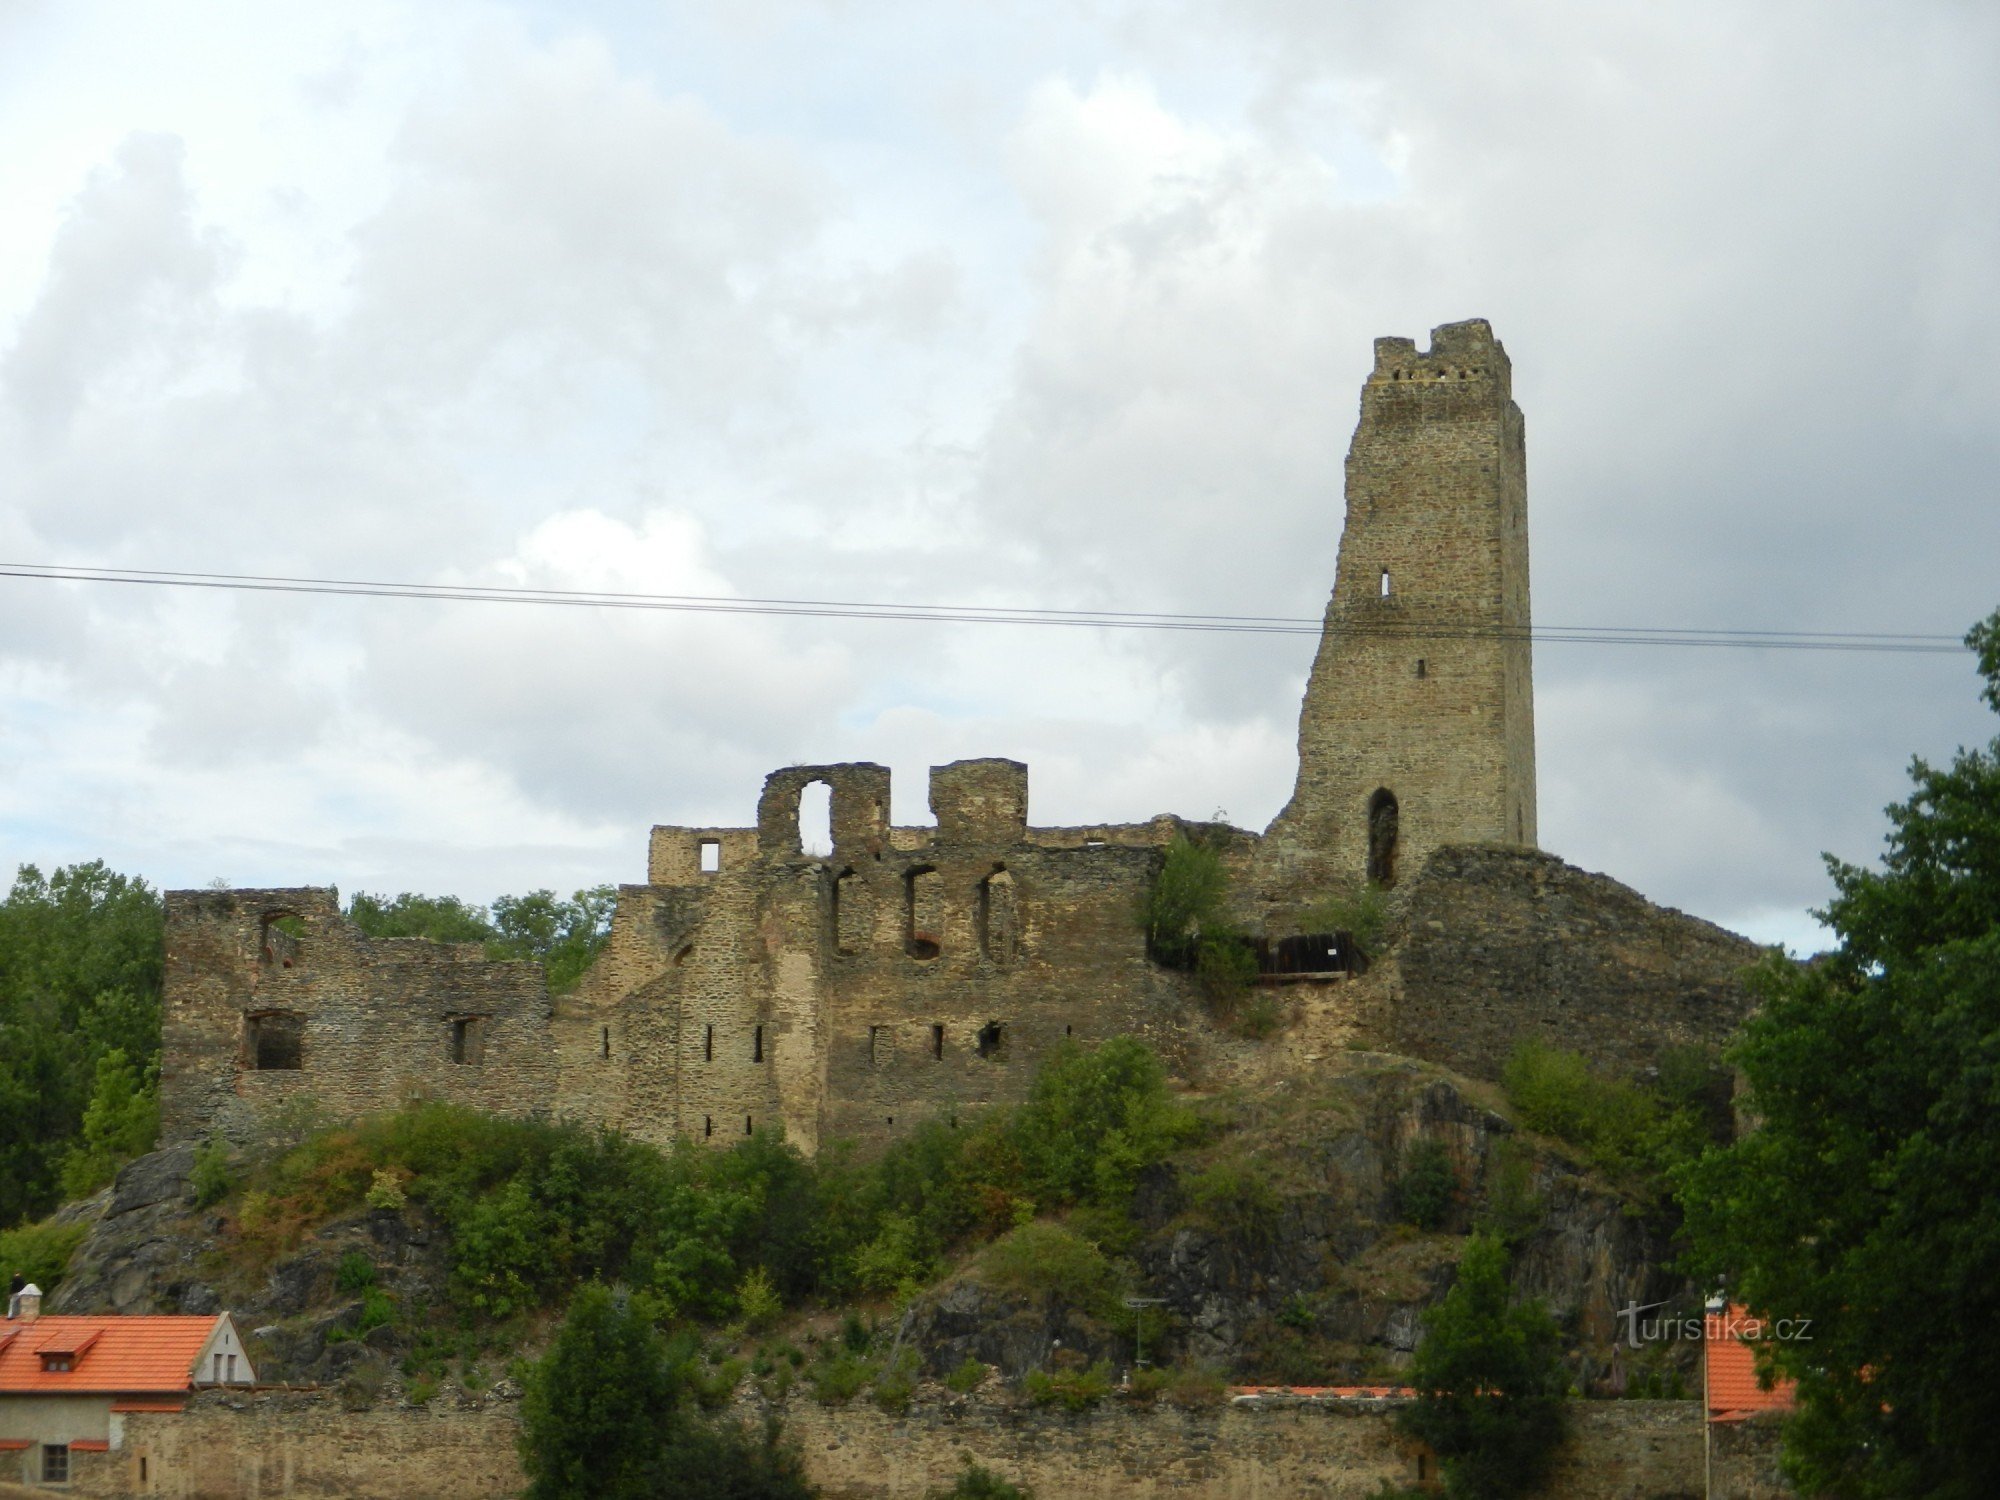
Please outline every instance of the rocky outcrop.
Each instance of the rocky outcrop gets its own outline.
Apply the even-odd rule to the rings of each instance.
[[[1241,1381],[1322,1384],[1394,1379],[1417,1345],[1423,1310],[1447,1291],[1468,1230],[1498,1224],[1516,1241],[1514,1281],[1518,1295],[1542,1299],[1564,1327],[1580,1387],[1618,1389],[1632,1356],[1614,1350],[1623,1306],[1692,1298],[1692,1290],[1667,1269],[1670,1252],[1664,1230],[1548,1143],[1525,1137],[1481,1098],[1477,1086],[1404,1059],[1350,1052],[1319,1079],[1297,1081],[1287,1097],[1256,1106],[1267,1117],[1231,1135],[1217,1154],[1158,1170],[1134,1200],[1144,1230],[1128,1257],[1135,1292],[1160,1301],[1161,1326],[1146,1354],[1212,1366]],[[942,1374],[973,1357],[1014,1378],[1066,1352],[1128,1364],[1135,1353],[1129,1335],[1061,1300],[988,1286],[976,1266],[910,1308],[902,1330],[929,1370]],[[1425,1141],[1443,1149],[1459,1187],[1434,1232],[1403,1221],[1402,1172]],[[1685,1365],[1692,1349],[1648,1356]]]

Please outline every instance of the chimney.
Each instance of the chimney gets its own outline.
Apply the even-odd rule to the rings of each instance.
[[[10,1315],[25,1323],[36,1322],[40,1313],[42,1293],[38,1286],[31,1283],[10,1297]]]

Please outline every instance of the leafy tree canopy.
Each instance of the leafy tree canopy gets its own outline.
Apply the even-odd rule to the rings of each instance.
[[[1557,1326],[1539,1302],[1510,1306],[1507,1247],[1500,1239],[1479,1233],[1468,1240],[1451,1291],[1424,1318],[1425,1335],[1416,1352],[1409,1379],[1419,1398],[1397,1418],[1405,1431],[1429,1445],[1439,1457],[1448,1495],[1458,1500],[1502,1500],[1532,1492],[1543,1480],[1564,1433],[1568,1387]]]
[[[149,1096],[158,1052],[163,920],[160,899],[143,881],[111,872],[99,861],[59,869],[47,877],[34,865],[22,865],[0,908],[0,1227],[41,1214],[58,1202],[64,1165],[83,1126],[86,1109],[101,1084],[99,1061],[116,1051],[132,1072],[132,1088]],[[141,1129],[148,1103],[127,1100],[126,1128],[106,1127],[99,1140],[122,1152],[142,1133],[151,1145],[151,1129]]]
[[[695,1412],[697,1344],[690,1338],[663,1339],[655,1324],[659,1308],[644,1298],[591,1283],[578,1290],[557,1340],[532,1372],[524,1395],[520,1447],[531,1482],[527,1500],[649,1500],[669,1494],[692,1500],[808,1500],[812,1493],[798,1459],[772,1425],[755,1435],[734,1424],[706,1421]]]
[[[2000,739],[1985,750],[1960,750],[1946,768],[1913,761],[1914,795],[1890,809],[1887,848],[1878,870],[1827,859],[1837,893],[1821,915],[1840,940],[1834,954],[1804,966],[1773,958],[1755,977],[1763,1005],[1734,1053],[1758,1127],[1680,1174],[1695,1267],[1759,1315],[1810,1320],[1808,1338],[1762,1346],[1773,1370],[1798,1380],[1802,1411],[1787,1431],[1787,1464],[1799,1491],[1848,1497],[1987,1495],[2000,1460],[2000,1310],[2000,1062]],[[2000,611],[1970,632],[1988,704],[2000,712]]]
[[[533,959],[544,963],[551,991],[560,994],[574,987],[606,943],[616,903],[616,888],[608,884],[577,891],[566,901],[547,889],[495,899],[490,910],[451,897],[434,897],[405,892],[393,898],[361,892],[349,902],[347,917],[371,937],[421,937],[443,942],[481,942],[492,959]]]

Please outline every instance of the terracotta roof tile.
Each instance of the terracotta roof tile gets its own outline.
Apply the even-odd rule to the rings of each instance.
[[[1795,1383],[1781,1380],[1766,1390],[1759,1385],[1755,1364],[1755,1339],[1763,1326],[1740,1306],[1731,1305],[1726,1316],[1712,1312],[1707,1316],[1703,1349],[1705,1362],[1708,1413],[1711,1421],[1735,1421],[1763,1411],[1788,1411],[1795,1405]]]
[[[193,1364],[225,1315],[203,1316],[43,1316],[31,1322],[0,1321],[0,1394],[73,1392],[158,1393],[186,1391],[192,1384]],[[43,1353],[67,1358],[73,1366],[68,1371],[44,1370]]]

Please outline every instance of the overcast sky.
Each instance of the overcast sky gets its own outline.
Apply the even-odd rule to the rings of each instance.
[[[1977,0],[1327,4],[1327,0],[942,3],[156,3],[0,0],[0,560],[703,594],[1317,616],[1332,582],[1344,455],[1373,338],[1484,315],[1507,345],[1528,427],[1534,616],[1539,624],[1958,633],[2000,603],[2000,11]],[[874,758],[895,768],[898,820],[926,822],[924,768],[968,754],[1026,759],[1036,823],[1212,814],[1262,828],[1288,795],[1310,639],[664,615],[211,593],[0,579],[0,864],[104,858],[159,885],[296,884],[492,895],[642,878],[650,823],[749,823],[763,774],[788,762]],[[1762,939],[1807,943],[1826,850],[1872,859],[1909,758],[1991,738],[1969,658],[1544,645],[1535,660],[1543,846]]]

